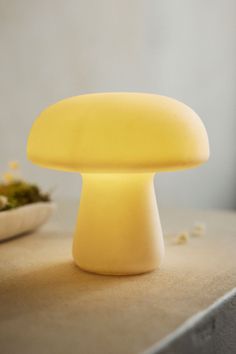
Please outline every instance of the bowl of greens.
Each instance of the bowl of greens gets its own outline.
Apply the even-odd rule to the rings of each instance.
[[[4,174],[0,183],[0,241],[33,231],[45,223],[52,214],[55,208],[55,203],[52,202],[50,193],[44,193],[38,185],[24,181],[19,174],[19,164],[16,162],[9,163],[10,173],[9,171]]]

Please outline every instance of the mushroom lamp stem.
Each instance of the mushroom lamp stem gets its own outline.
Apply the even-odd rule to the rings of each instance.
[[[106,274],[136,274],[150,271],[158,267],[163,259],[164,252],[163,237],[158,212],[153,182],[154,173],[88,173],[82,175],[83,179],[83,184],[79,211],[73,246],[73,256],[76,263],[79,267],[85,270],[97,273]]]

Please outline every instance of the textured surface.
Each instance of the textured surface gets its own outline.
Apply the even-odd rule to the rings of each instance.
[[[195,314],[207,307],[235,286],[236,280],[236,261],[235,257],[236,237],[236,214],[232,212],[169,211],[162,214],[164,230],[169,234],[188,229],[198,220],[207,223],[207,234],[201,238],[191,238],[187,244],[179,246],[171,244],[172,237],[166,237],[166,257],[161,270],[141,276],[117,277],[92,275],[81,271],[71,262],[71,226],[76,212],[74,204],[64,204],[59,210],[59,214],[55,220],[43,230],[31,236],[26,236],[0,245],[0,305],[1,315],[0,332],[1,352],[6,353],[80,353],[84,354],[103,353],[140,353],[164,338]]]
[[[235,353],[236,349],[236,287],[231,292],[227,292],[224,296],[220,298],[205,310],[192,317],[176,330],[152,347],[145,351],[145,354],[227,354]]]

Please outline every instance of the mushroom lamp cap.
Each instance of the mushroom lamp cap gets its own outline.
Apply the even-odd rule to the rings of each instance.
[[[174,99],[153,94],[131,93],[102,93],[77,96],[60,101],[43,111],[35,121],[29,135],[27,150],[28,157],[32,162],[45,167],[71,171],[88,172],[138,172],[172,170],[194,167],[206,161],[209,156],[209,147],[207,134],[203,123],[194,111],[184,104]]]

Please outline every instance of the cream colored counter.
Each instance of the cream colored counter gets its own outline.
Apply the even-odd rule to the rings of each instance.
[[[161,212],[162,221],[164,232],[170,234],[190,229],[196,220],[207,224],[206,236],[191,238],[186,245],[173,245],[171,235],[165,238],[166,250],[165,260],[160,270],[145,275],[122,277],[102,276],[86,273],[80,270],[73,264],[71,255],[72,237],[72,228],[75,223],[76,203],[66,202],[60,204],[56,215],[46,227],[34,234],[24,236],[0,245],[0,353],[5,354],[22,353],[26,354],[53,353],[106,354],[129,354],[140,353],[155,345],[158,352],[158,344],[177,330],[184,322],[210,306],[221,297],[231,291],[236,286],[236,212],[173,210]]]

